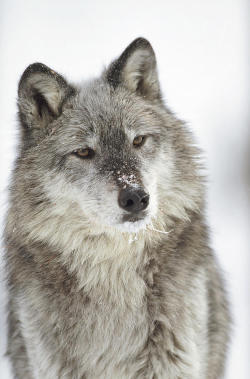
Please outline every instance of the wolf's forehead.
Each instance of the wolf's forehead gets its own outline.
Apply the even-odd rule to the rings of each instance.
[[[113,139],[118,143],[124,141],[125,136],[130,136],[131,138],[142,131],[143,134],[159,133],[161,129],[160,121],[157,112],[154,112],[153,108],[137,97],[134,97],[126,91],[122,89],[114,91],[104,84],[98,82],[83,88],[82,88],[79,94],[77,106],[77,121],[87,134],[94,136],[100,136],[102,140],[108,143]]]
[[[138,115],[143,115],[145,108],[145,103],[122,88],[114,91],[109,85],[95,80],[94,82],[82,87],[79,93],[78,100],[78,105],[84,112],[87,115],[94,121],[98,121],[101,125],[103,122],[108,123],[110,127],[119,125],[121,126],[132,123],[137,119]]]
[[[131,126],[133,129],[133,123],[127,118],[123,118],[116,115],[111,112],[106,111],[105,114],[97,109],[92,114],[89,109],[86,113],[86,109],[78,109],[77,112],[77,116],[75,116],[73,122],[70,119],[69,126],[73,133],[80,137],[82,136],[90,138],[97,138],[105,144],[107,145],[111,144],[115,142],[118,144],[124,142],[127,136],[131,134]]]
[[[104,110],[97,107],[95,109],[84,106],[79,107],[76,112],[72,112],[73,115],[69,117],[69,129],[74,133],[80,136],[85,136],[99,138],[105,144],[109,145],[112,141],[118,143],[124,142],[126,138],[132,134],[131,131],[136,129],[136,126],[141,123],[135,121],[137,120],[131,117],[125,113],[116,111],[112,109],[106,109]]]

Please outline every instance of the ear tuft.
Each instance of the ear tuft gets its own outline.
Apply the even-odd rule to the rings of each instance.
[[[46,128],[51,121],[59,116],[62,110],[62,106],[66,99],[74,93],[74,89],[69,85],[63,77],[42,63],[35,63],[27,67],[22,76],[19,83],[18,94],[18,101],[20,118],[23,126],[30,128]]]
[[[118,59],[112,62],[106,73],[106,77],[111,86],[115,88],[121,85],[125,86],[129,90],[150,100],[160,100],[161,97],[157,71],[155,54],[151,45],[145,38],[137,38],[128,46]]]

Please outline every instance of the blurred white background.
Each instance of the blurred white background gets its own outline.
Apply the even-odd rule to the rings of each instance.
[[[144,36],[151,42],[156,53],[162,89],[167,103],[181,118],[186,120],[193,130],[206,158],[209,176],[208,193],[208,216],[211,227],[212,244],[224,270],[231,302],[234,321],[232,340],[227,366],[226,379],[248,379],[250,370],[249,327],[250,311],[248,294],[249,290],[249,262],[248,249],[249,215],[247,193],[248,180],[249,136],[248,130],[249,116],[247,109],[249,96],[248,25],[248,0],[157,0],[153,1],[91,0],[41,0],[0,0],[0,165],[1,226],[6,205],[6,189],[15,156],[15,147],[17,131],[16,112],[17,83],[26,66],[37,61],[42,62],[74,81],[96,75],[136,37]],[[6,322],[5,307],[6,297],[2,278],[0,284],[0,379],[11,379],[8,361],[3,356],[6,344]]]

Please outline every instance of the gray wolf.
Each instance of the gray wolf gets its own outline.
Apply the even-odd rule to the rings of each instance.
[[[19,82],[18,99],[20,134],[20,145],[10,187],[9,204],[5,233],[5,256],[9,293],[9,338],[8,351],[16,379],[88,379],[97,378],[136,379],[140,378],[155,379],[215,379],[223,377],[229,332],[230,318],[221,274],[213,252],[209,246],[209,234],[204,215],[205,193],[199,149],[195,146],[191,132],[164,104],[158,78],[155,54],[149,42],[139,37],[129,45],[122,54],[105,69],[99,78],[77,85],[70,83],[62,76],[41,63],[32,64],[24,72]]]

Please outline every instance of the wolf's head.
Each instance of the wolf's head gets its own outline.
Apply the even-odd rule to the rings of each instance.
[[[37,63],[33,64],[26,69],[19,83],[19,114],[22,127],[22,143],[18,169],[23,173],[18,185],[25,191],[29,210],[34,219],[43,216],[40,222],[46,223],[51,217],[58,217],[62,220],[68,219],[68,227],[75,223],[93,226],[93,230],[131,232],[146,228],[156,222],[164,227],[169,219],[187,218],[187,210],[197,208],[197,198],[198,176],[193,156],[194,150],[189,141],[190,136],[183,126],[163,104],[157,73],[155,54],[149,42],[140,37],[130,44],[118,59],[107,68],[99,79],[91,80],[79,86],[70,84],[60,75],[43,64]]]

